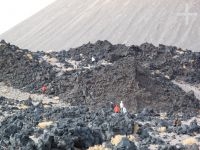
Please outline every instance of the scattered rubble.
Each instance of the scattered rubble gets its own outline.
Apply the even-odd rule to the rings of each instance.
[[[189,145],[195,145],[200,146],[198,142],[198,135],[200,135],[200,127],[195,120],[187,128],[188,133],[180,132],[180,127],[184,128],[185,124],[175,127],[171,121],[173,117],[169,117],[170,119],[161,120],[152,114],[147,117],[141,117],[143,113],[135,114],[129,113],[125,115],[122,113],[117,114],[108,106],[100,107],[96,110],[92,110],[86,106],[73,106],[65,108],[63,107],[53,107],[45,108],[41,102],[38,106],[34,106],[30,101],[17,101],[6,99],[2,97],[0,99],[0,107],[12,115],[6,117],[0,121],[0,149],[28,149],[32,150],[37,149],[71,149],[75,148],[84,149],[94,149],[98,147],[106,149],[136,149],[134,150],[145,149],[152,146],[152,143],[161,149],[165,149],[167,147],[174,147],[167,141],[173,141],[177,145],[181,146],[181,148],[185,148]],[[180,136],[181,134],[190,135],[180,141],[176,140],[173,136],[164,137],[158,135],[163,134],[170,135],[171,132],[176,136]],[[23,110],[19,109],[14,105],[19,104],[27,104],[30,103],[28,108]],[[165,129],[161,133],[157,129],[162,129],[165,121]],[[137,131],[134,131],[134,127],[137,123],[139,125]]]

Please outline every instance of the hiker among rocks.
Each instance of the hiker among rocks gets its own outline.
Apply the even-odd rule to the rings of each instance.
[[[115,108],[115,106],[113,102],[110,102],[110,108],[113,109]]]
[[[127,113],[127,109],[124,107],[123,106],[122,111],[125,115]]]
[[[96,61],[94,57],[92,57],[92,62],[95,62]]]
[[[92,59],[92,65],[97,65],[97,61],[95,57],[93,55],[91,61]]]
[[[120,113],[120,107],[116,104],[114,108],[114,112],[116,113]]]
[[[43,85],[42,88],[42,93],[44,94],[46,92],[47,88],[47,86]]]
[[[31,95],[30,94],[27,100],[29,101],[32,101]]]
[[[173,125],[174,127],[181,126],[182,123],[180,119],[176,118],[173,122]]]
[[[120,104],[120,110],[123,111],[123,107],[124,107],[123,101],[121,101]]]

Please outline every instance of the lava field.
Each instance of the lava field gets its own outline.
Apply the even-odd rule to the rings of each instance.
[[[40,150],[67,149],[110,149],[119,150],[123,149],[138,150],[154,149],[165,150],[185,150],[190,149],[198,150],[200,141],[200,127],[199,116],[200,104],[199,100],[192,91],[187,92],[173,82],[186,83],[197,87],[200,83],[200,53],[187,50],[171,46],[160,45],[157,47],[149,43],[145,43],[139,46],[113,45],[107,41],[98,41],[94,44],[90,43],[83,45],[80,47],[58,52],[32,52],[26,49],[22,49],[14,45],[1,41],[0,44],[0,81],[6,85],[30,94],[29,98],[24,100],[12,99],[2,96],[0,98],[0,149],[29,150],[36,149]],[[56,106],[52,103],[45,104],[40,100],[36,103],[31,97],[32,94],[44,95],[51,98],[56,98],[63,107]],[[114,113],[111,103],[119,104],[122,100],[128,111],[127,113]],[[42,85],[47,87],[45,93],[41,89]]]

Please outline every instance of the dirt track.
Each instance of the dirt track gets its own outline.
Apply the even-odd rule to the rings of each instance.
[[[27,100],[30,96],[31,98],[35,103],[42,102],[44,104],[51,104],[51,106],[60,107],[66,107],[70,105],[64,103],[59,100],[59,97],[53,97],[51,98],[46,96],[42,94],[33,94],[21,91],[21,90],[13,88],[9,86],[7,86],[2,82],[0,82],[0,98],[1,96],[6,98],[9,99],[18,100],[20,101]]]

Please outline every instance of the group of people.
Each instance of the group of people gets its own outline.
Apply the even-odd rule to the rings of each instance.
[[[120,112],[125,114],[126,112],[127,114],[127,109],[125,107],[123,103],[123,100],[122,102],[121,100],[120,105],[111,103],[114,105],[114,109],[113,107],[115,113],[120,113]]]
[[[124,105],[123,100],[122,102],[121,100],[120,105],[116,104],[113,104],[111,101],[111,106],[114,110],[115,113],[125,113],[123,114],[127,113],[127,110]],[[47,90],[47,86],[45,85],[43,85],[41,89],[43,94],[45,94]]]

